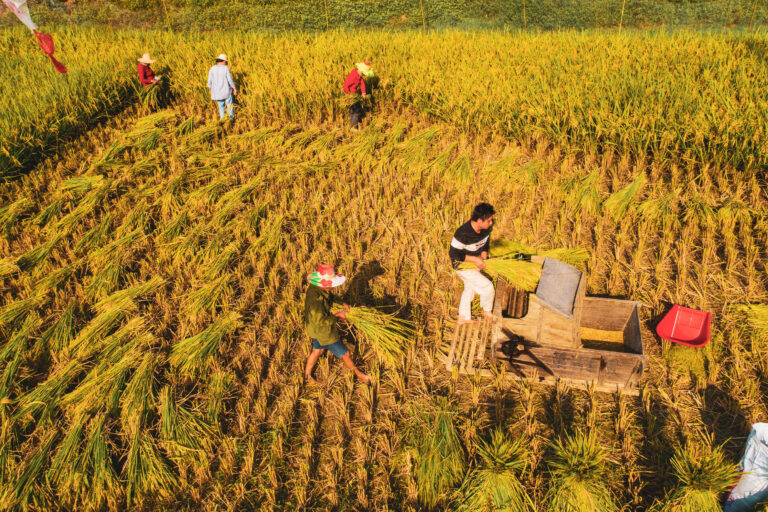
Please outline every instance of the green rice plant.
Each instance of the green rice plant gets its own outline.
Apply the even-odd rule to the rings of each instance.
[[[168,360],[171,366],[176,368],[183,374],[191,376],[202,371],[217,351],[224,336],[234,331],[240,324],[240,315],[235,312],[225,312],[206,329],[173,345]]]
[[[196,124],[198,123],[199,119],[196,115],[192,115],[183,121],[176,127],[174,131],[177,136],[184,136],[190,133],[194,130]]]
[[[87,359],[93,354],[99,350],[104,340],[108,338],[126,318],[126,312],[116,309],[108,309],[95,317],[82,329],[77,334],[70,342],[66,349],[67,353],[81,360]]]
[[[448,177],[461,183],[466,182],[472,178],[472,172],[469,159],[467,156],[463,156],[454,160],[445,172]]]
[[[34,225],[41,227],[46,226],[51,219],[60,213],[65,203],[65,199],[59,198],[53,200],[44,208],[37,213],[31,220]]]
[[[470,471],[459,493],[459,511],[476,511],[481,510],[526,512],[535,510],[535,506],[520,478],[527,468],[528,453],[521,440],[513,440],[504,432],[498,429],[493,431],[489,441],[481,440],[477,448],[478,466]]]
[[[378,358],[393,368],[398,365],[407,347],[411,344],[415,334],[415,326],[413,322],[399,318],[392,314],[388,314],[377,308],[362,306],[350,307],[346,315],[346,320],[371,345]],[[335,314],[345,309],[339,305],[334,305],[331,311]]]
[[[217,309],[226,305],[224,298],[232,294],[232,289],[229,282],[233,279],[230,275],[224,275],[204,285],[186,297],[184,302],[183,311],[193,319],[198,318],[200,314],[207,312],[213,314]]]
[[[0,349],[0,367],[4,366],[2,374],[0,377],[0,412],[4,407],[4,403],[11,394],[16,383],[17,372],[22,361],[26,354],[29,338],[29,333],[33,325],[31,318],[27,318],[19,330],[13,333],[8,341]]]
[[[58,244],[63,237],[63,234],[59,233],[51,240],[39,246],[24,253],[17,259],[16,264],[21,270],[27,271],[32,269],[46,260],[50,255],[55,246]]]
[[[0,230],[7,235],[9,235],[12,228],[16,225],[19,218],[22,215],[34,205],[27,197],[22,197],[22,198],[5,206],[0,209]]]
[[[95,306],[95,310],[100,313],[105,313],[111,311],[119,311],[125,313],[131,312],[135,309],[136,301],[147,295],[152,294],[165,285],[165,280],[160,277],[153,277],[147,281],[140,283],[116,292],[99,301]]]
[[[455,409],[445,397],[439,397],[434,400],[433,411],[427,413],[429,417],[421,426],[416,443],[416,460],[413,471],[418,489],[419,502],[428,510],[433,510],[446,500],[450,492],[463,479],[466,469],[466,461],[464,449],[461,443],[454,423]]]
[[[52,272],[36,282],[33,286],[33,293],[43,293],[58,289],[72,278],[75,274],[77,269],[80,265],[80,260],[71,265],[67,265]]]
[[[17,323],[27,318],[32,312],[43,304],[45,300],[45,295],[40,293],[36,293],[24,299],[19,299],[8,304],[0,310],[0,327],[11,327]]]
[[[603,207],[606,212],[610,214],[614,221],[618,222],[633,210],[639,197],[647,183],[647,178],[645,172],[640,172],[628,185],[610,195],[603,203]]]
[[[105,429],[106,415],[101,414],[90,421],[89,432],[85,440],[85,448],[80,456],[87,462],[83,465],[88,476],[88,484],[85,488],[85,497],[83,501],[93,505],[96,510],[104,506],[113,510],[121,496],[120,483],[114,469],[108,447]]]
[[[164,449],[172,459],[190,460],[199,466],[206,464],[213,451],[217,433],[215,427],[205,421],[192,411],[175,402],[173,398],[169,387],[165,386],[160,393],[161,437]]]
[[[545,498],[549,510],[553,512],[592,512],[596,510],[610,512],[619,510],[612,492],[605,480],[607,473],[605,454],[599,444],[596,435],[577,432],[563,440],[555,440],[552,456],[548,463],[550,478],[550,485]]]
[[[490,275],[493,279],[502,278],[520,288],[531,292],[535,290],[541,276],[541,265],[536,263],[522,260],[501,258],[489,258],[485,260],[486,267],[484,271]],[[459,264],[459,270],[478,269],[474,263],[467,262]]]
[[[60,189],[64,192],[69,192],[75,195],[82,195],[95,189],[99,188],[105,184],[108,180],[98,174],[93,176],[82,176],[69,179],[63,182]]]
[[[215,279],[220,276],[230,268],[237,259],[239,255],[243,253],[241,246],[243,245],[238,241],[234,241],[225,247],[220,254],[216,255],[205,270],[203,275],[204,279]]]
[[[219,425],[219,418],[222,412],[224,396],[227,389],[229,389],[232,383],[232,377],[228,372],[220,369],[215,369],[208,378],[208,387],[206,391],[207,397],[207,420],[214,425]]]
[[[143,152],[148,152],[156,148],[160,142],[160,138],[163,133],[163,129],[148,127],[146,128],[139,128],[127,134],[126,135],[131,142],[131,146]]]
[[[598,216],[602,205],[600,193],[600,183],[602,175],[599,169],[594,169],[589,174],[582,178],[573,178],[567,181],[564,188],[568,195],[568,204],[573,210],[574,215],[578,215],[582,213],[592,216]]]
[[[18,266],[15,261],[10,258],[4,258],[0,260],[0,278],[5,278],[16,273],[20,271]]]
[[[169,496],[172,491],[178,484],[177,478],[168,467],[158,452],[152,440],[148,435],[137,430],[131,437],[130,447],[125,467],[126,495],[129,506],[142,497],[148,496],[157,497]]]
[[[82,374],[86,367],[81,361],[72,360],[56,371],[50,374],[46,380],[35,387],[27,393],[19,397],[17,401],[17,406],[12,417],[13,422],[20,421],[23,425],[35,420],[45,423],[59,408],[60,398],[76,378]]]
[[[156,364],[156,355],[151,352],[147,352],[126,386],[121,398],[121,421],[125,432],[132,437],[139,435],[142,426],[155,402],[155,398],[153,390],[154,375]],[[132,364],[138,358],[130,357],[128,364]]]
[[[688,223],[698,223],[709,229],[715,229],[718,223],[718,218],[715,203],[707,197],[703,196],[697,192],[693,192],[685,205],[685,211],[684,220]]]
[[[60,405],[70,410],[73,416],[83,415],[101,410],[111,414],[117,409],[119,398],[128,373],[133,369],[139,367],[142,360],[142,355],[138,346],[142,341],[138,339],[127,342],[122,341],[137,327],[128,326],[121,335],[114,336],[123,344],[107,356],[102,358],[99,362],[73,390],[62,397]]]
[[[259,248],[267,254],[274,256],[283,246],[284,232],[283,232],[285,220],[284,215],[279,215],[272,217],[268,224],[260,234],[258,240],[254,245]]]
[[[183,211],[178,215],[176,216],[160,234],[161,237],[167,240],[172,240],[181,234],[190,223],[189,215],[187,211]]]
[[[113,228],[114,217],[112,213],[107,213],[99,223],[83,235],[83,236],[75,245],[75,250],[85,250],[87,251],[99,246],[103,245],[107,238],[107,236]]]
[[[677,480],[677,485],[662,501],[655,503],[651,510],[655,512],[718,512],[722,510],[721,498],[738,480],[739,474],[738,465],[728,460],[721,446],[714,446],[712,436],[704,435],[702,439],[690,440],[677,449],[671,463],[673,473]]]
[[[0,500],[10,506],[20,506],[24,509],[30,496],[35,488],[35,482],[38,476],[42,474],[45,468],[47,459],[49,454],[59,437],[59,432],[54,430],[47,433],[41,440],[39,444],[34,450],[31,455],[26,457],[23,465],[13,484],[3,490],[0,496]]]
[[[78,478],[82,478],[82,467],[79,467],[82,457],[81,453],[82,447],[84,430],[86,423],[86,418],[79,414],[72,423],[53,457],[45,476],[52,481],[59,488],[74,487],[74,481]]]
[[[668,229],[673,225],[679,225],[679,220],[677,216],[677,208],[682,192],[682,188],[678,187],[667,192],[661,192],[658,196],[649,198],[642,202],[638,209],[644,219],[659,226],[663,229]]]

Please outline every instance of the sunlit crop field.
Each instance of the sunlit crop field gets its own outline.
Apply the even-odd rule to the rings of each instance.
[[[57,77],[23,32],[0,32],[0,39],[24,57],[0,56],[0,69],[24,83],[22,102],[0,97],[0,175],[21,176],[0,186],[0,504],[13,510],[554,510],[707,510],[728,490],[751,423],[767,420],[768,366],[765,317],[768,226],[765,172],[768,151],[765,42],[746,36],[692,33],[431,34],[368,32],[357,34],[295,35],[130,33],[81,30],[56,35],[62,60],[73,71]],[[509,380],[500,371],[491,379],[448,373],[439,362],[453,329],[460,288],[446,255],[453,232],[481,200],[498,209],[493,236],[521,242],[532,249],[585,248],[588,293],[641,300],[645,350],[651,359],[640,397]],[[347,341],[354,359],[374,379],[371,387],[359,382],[333,357],[320,358],[317,389],[303,384],[303,368],[311,346],[302,326],[306,276],[321,262],[333,263],[350,281],[341,291],[350,305],[385,306],[417,327],[396,362],[380,358],[370,341],[350,330]],[[652,330],[672,302],[713,312],[713,340],[702,350],[668,346]],[[347,130],[341,83],[355,60],[372,60],[380,78],[375,108],[360,133]],[[218,123],[204,83],[213,55],[227,52],[240,94],[236,123]],[[159,69],[170,78],[172,102],[155,112],[141,104],[132,85],[135,59],[146,50],[160,57]]]

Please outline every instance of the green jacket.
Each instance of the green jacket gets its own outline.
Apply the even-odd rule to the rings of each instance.
[[[324,290],[317,286],[309,285],[305,299],[304,326],[310,338],[317,339],[320,345],[329,345],[334,343],[340,339],[340,335],[336,323],[336,318],[331,312],[331,308],[334,303],[342,304],[340,300],[329,292]]]

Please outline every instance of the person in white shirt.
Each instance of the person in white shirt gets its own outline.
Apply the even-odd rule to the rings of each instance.
[[[228,64],[227,56],[222,53],[216,59],[216,64],[210,68],[208,76],[207,86],[211,92],[211,98],[218,103],[220,119],[224,119],[227,114],[231,120],[234,120],[234,98],[238,95]]]

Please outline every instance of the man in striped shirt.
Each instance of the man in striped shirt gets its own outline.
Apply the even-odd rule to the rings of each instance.
[[[474,209],[470,220],[457,229],[450,244],[449,254],[453,268],[464,284],[464,288],[459,305],[458,325],[475,322],[471,315],[471,304],[475,294],[479,295],[484,318],[488,320],[493,320],[492,312],[494,295],[493,283],[480,272],[485,269],[485,261],[488,257],[490,242],[490,235],[495,209],[489,203],[479,203]],[[472,263],[477,268],[458,269],[463,262]]]

